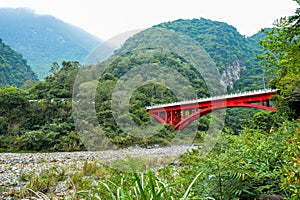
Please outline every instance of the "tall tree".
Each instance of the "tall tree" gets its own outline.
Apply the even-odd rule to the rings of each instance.
[[[294,15],[289,17],[283,17],[276,21],[273,28],[269,30],[263,30],[267,35],[265,39],[259,43],[264,47],[264,54],[260,57],[263,65],[269,68],[269,72],[275,75],[271,81],[271,87],[278,89],[278,100],[279,106],[285,106],[289,107],[293,111],[296,116],[300,116],[300,8],[298,7]],[[300,0],[295,0],[298,4],[300,7]]]

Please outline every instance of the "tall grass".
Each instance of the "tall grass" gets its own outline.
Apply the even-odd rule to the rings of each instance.
[[[168,184],[164,182],[152,171],[148,171],[145,173],[133,173],[132,177],[121,178],[120,183],[115,183],[111,181],[100,181],[99,183],[98,192],[93,193],[93,194],[88,191],[79,191],[77,194],[86,199],[97,199],[102,200],[106,199],[117,200],[171,200],[178,199],[180,192],[175,190],[172,184]],[[184,193],[180,200],[187,200],[192,187],[197,179],[202,173],[201,171],[194,179]]]

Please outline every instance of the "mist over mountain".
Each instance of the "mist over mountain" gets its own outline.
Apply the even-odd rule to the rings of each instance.
[[[39,79],[42,79],[49,74],[49,70],[53,62],[61,62],[65,60],[74,60],[81,62],[89,53],[93,49],[100,43],[100,39],[88,33],[82,29],[69,24],[49,15],[38,15],[32,10],[24,8],[18,8],[14,9],[10,8],[0,9],[0,38],[13,48],[23,54],[24,58],[28,61],[28,63],[37,74]]]

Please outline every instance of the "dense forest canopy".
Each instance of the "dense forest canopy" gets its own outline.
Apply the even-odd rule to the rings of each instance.
[[[268,72],[274,75],[271,81],[271,87],[278,89],[279,96],[278,94],[279,105],[283,107],[286,106],[292,110],[296,116],[300,116],[300,50],[299,52],[300,44],[300,9],[298,8],[295,15],[290,17],[284,17],[278,20],[277,21],[272,29],[263,31],[268,35],[264,40],[260,42],[264,49],[264,55],[260,57],[262,65],[268,67]],[[300,1],[295,0],[299,5]]]
[[[182,20],[182,19],[157,25],[157,26],[172,30],[188,36],[195,40],[202,47],[207,51],[214,61],[219,69],[227,86],[229,91],[242,91],[254,89],[263,88],[263,73],[264,69],[258,64],[258,60],[255,57],[256,54],[260,54],[262,52],[262,48],[258,45],[257,41],[263,38],[265,34],[258,33],[252,37],[245,37],[238,32],[235,27],[229,25],[223,22],[219,22],[201,18],[200,19]]]
[[[146,42],[144,38],[149,34],[154,33],[158,33],[159,28],[162,28],[190,38],[194,41],[194,45],[197,45],[205,50],[215,63],[222,80],[226,83],[228,93],[261,89],[268,86],[268,81],[272,75],[264,73],[265,69],[260,63],[256,56],[262,54],[262,48],[258,43],[258,41],[263,39],[266,35],[264,32],[259,32],[251,37],[246,37],[240,34],[234,27],[222,22],[214,21],[202,18],[199,19],[185,20],[181,19],[174,21],[163,23],[155,26],[143,32],[137,34],[127,40],[121,49],[117,50],[115,54],[125,54],[135,48],[143,48],[143,44],[151,45],[151,41]],[[236,132],[242,129],[242,124],[258,110],[243,108],[244,109],[239,108],[235,109],[227,110],[226,123],[231,123],[231,128]],[[204,88],[197,88],[199,97],[205,94]],[[161,36],[156,36],[163,38],[163,33]]]
[[[73,120],[71,115],[72,107],[71,100],[73,80],[78,68],[78,62],[63,62],[60,71],[53,75],[48,76],[45,82],[31,83],[29,89],[24,89],[12,87],[5,87],[0,89],[0,96],[1,106],[0,104],[1,120],[0,149],[5,151],[9,150],[14,151],[18,149],[34,151],[39,151],[44,149],[61,151],[62,150],[67,150],[84,149],[77,135],[74,130]]]
[[[85,91],[93,85],[93,81],[98,82],[94,101],[87,98],[87,102],[95,102],[96,113],[99,124],[111,141],[120,146],[126,146],[134,144],[145,146],[156,144],[167,145],[174,137],[175,132],[168,126],[164,127],[161,133],[152,137],[135,138],[125,132],[133,132],[133,130],[122,131],[116,124],[111,106],[113,93],[117,84],[123,87],[125,83],[122,77],[136,69],[140,69],[133,79],[152,77],[153,73],[148,68],[161,66],[160,73],[155,80],[147,82],[136,90],[130,100],[129,113],[120,116],[120,121],[128,118],[140,126],[146,126],[151,122],[145,107],[151,105],[162,103],[169,103],[180,100],[187,100],[215,95],[224,93],[227,89],[234,91],[256,89],[263,87],[257,79],[261,79],[263,68],[258,63],[255,54],[261,52],[260,48],[253,38],[263,38],[263,33],[248,39],[239,34],[235,28],[226,24],[201,18],[190,20],[178,20],[158,25],[141,32],[128,39],[114,55],[105,62],[99,64],[96,68],[105,69],[101,77],[97,77],[98,72],[91,71],[87,77],[83,77],[83,80],[92,77],[92,82],[86,81],[82,86]],[[36,134],[31,134],[32,131],[43,131],[49,123],[58,125],[67,123],[60,120],[68,119],[68,131],[75,131],[75,126],[71,114],[71,101],[74,81],[78,72],[79,62],[63,61],[61,67],[58,61],[51,64],[50,75],[43,81],[36,83],[28,81],[23,87],[28,93],[24,98],[31,101],[31,104],[26,104],[21,112],[25,112],[22,120],[14,122],[17,132],[11,139],[3,143],[11,149],[39,150],[48,149],[56,150],[57,146],[50,146],[54,143],[39,145],[33,148],[30,140],[25,138]],[[247,109],[232,109],[226,117],[227,129],[237,132],[242,129],[242,124],[258,110]],[[203,133],[208,130],[211,117],[207,116],[192,124],[199,126],[194,142],[199,142]],[[173,90],[163,82],[167,80],[180,81],[171,71],[180,74],[189,84],[172,84]],[[233,81],[220,93],[220,87],[217,86],[221,79],[226,79],[231,76]],[[5,134],[10,136],[12,131],[9,127],[9,123],[5,123]],[[11,143],[15,137],[20,137],[25,144]],[[185,43],[183,47],[178,52],[173,44]],[[187,59],[193,56],[194,52],[203,52],[194,59]],[[10,114],[6,112],[4,121],[9,121]],[[55,137],[65,137],[65,133],[59,134]],[[172,38],[172,42],[163,41],[167,38]],[[52,132],[46,134],[45,138],[51,137]],[[166,72],[163,66],[167,66],[170,72]],[[54,114],[48,117],[44,116],[49,112]],[[197,61],[200,66],[200,71],[196,68]],[[195,93],[187,94],[191,90]],[[27,108],[33,112],[26,112]],[[35,113],[42,113],[42,117]],[[47,108],[46,112],[40,110]],[[25,146],[28,141],[29,148]],[[213,70],[211,66],[217,67]],[[221,75],[216,76],[215,72]],[[157,74],[159,70],[155,70]]]
[[[37,80],[37,76],[36,75],[21,54],[12,49],[9,45],[5,44],[0,38],[0,87],[2,87],[12,85],[19,87],[23,85],[27,80],[32,80],[36,81]]]

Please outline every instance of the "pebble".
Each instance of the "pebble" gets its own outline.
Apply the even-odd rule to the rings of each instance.
[[[23,174],[29,174],[31,173],[38,174],[44,170],[48,169],[55,166],[60,166],[67,169],[69,168],[67,167],[80,169],[83,165],[85,161],[99,161],[104,162],[119,159],[126,159],[127,156],[134,157],[153,157],[162,158],[166,156],[171,157],[175,157],[182,154],[188,150],[198,148],[195,146],[188,146],[183,145],[179,146],[173,146],[163,147],[147,148],[133,147],[125,149],[98,151],[72,152],[41,153],[0,153],[0,188],[7,188],[8,191],[4,191],[0,189],[0,196],[3,199],[10,199],[9,197],[3,198],[3,196],[11,190],[21,190],[26,185],[26,181],[21,178]],[[57,184],[56,191],[58,193],[62,193],[65,189],[64,182],[62,182]]]

